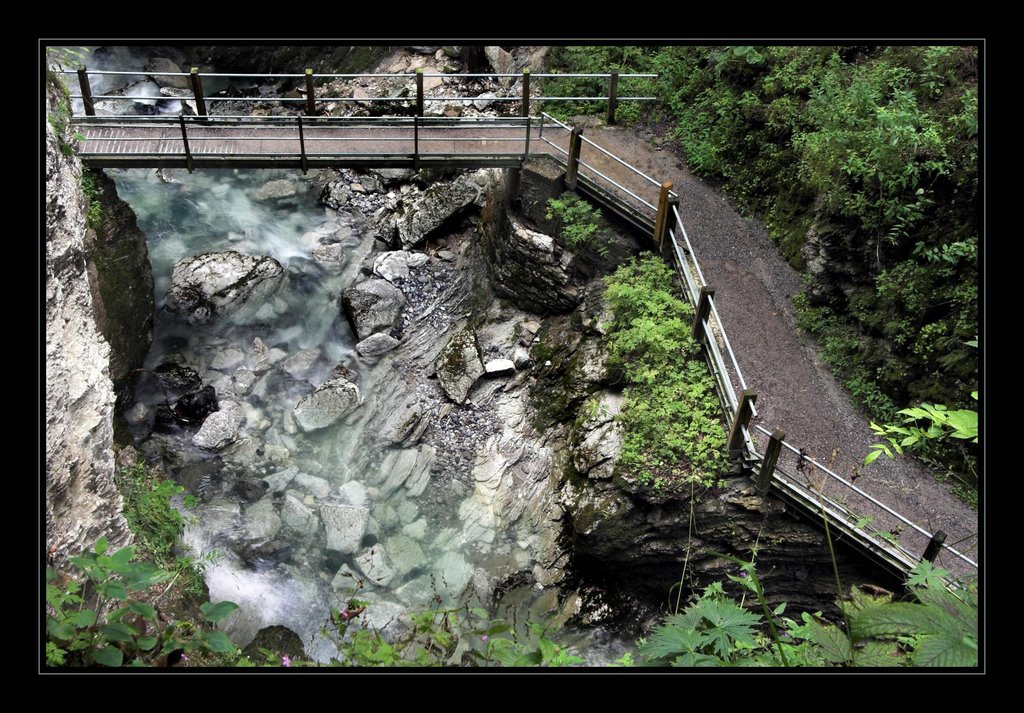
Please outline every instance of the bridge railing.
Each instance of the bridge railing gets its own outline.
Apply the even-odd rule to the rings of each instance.
[[[430,73],[420,70],[409,73],[316,73],[310,68],[301,74],[200,72],[196,66],[188,72],[167,72],[90,70],[83,64],[77,70],[60,70],[65,74],[77,75],[80,92],[70,94],[72,99],[81,100],[86,116],[96,116],[96,103],[128,100],[148,102],[191,102],[197,115],[208,116],[208,104],[240,102],[303,105],[306,115],[316,115],[329,104],[360,104],[389,103],[409,107],[419,116],[425,116],[428,102],[460,103],[464,106],[481,101],[492,103],[519,103],[521,116],[529,116],[533,102],[555,103],[560,102],[601,101],[606,102],[608,123],[614,123],[617,103],[627,101],[654,101],[656,97],[618,94],[619,79],[642,79],[657,78],[658,74],[612,72],[591,74],[571,73],[563,74],[551,73],[531,74],[528,68],[516,73]],[[165,88],[166,93],[150,95],[98,94],[93,92],[91,77],[136,76],[143,79],[160,77],[187,80],[188,88]],[[379,78],[412,80],[393,96],[326,96],[317,94],[317,80],[356,79]],[[426,95],[425,79],[441,79],[442,83],[470,79],[487,79],[519,85],[519,93],[512,93],[510,88],[501,95],[489,96],[450,96],[439,94]],[[545,80],[551,78],[598,78],[606,81],[606,94],[598,96],[552,96],[531,90],[531,79]],[[231,79],[292,80],[304,85],[299,91],[302,96],[223,96]]]

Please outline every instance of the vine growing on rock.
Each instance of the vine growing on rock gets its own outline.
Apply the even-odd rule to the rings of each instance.
[[[725,432],[711,374],[701,357],[700,346],[691,336],[692,307],[677,297],[673,271],[659,257],[648,254],[629,261],[607,278],[605,295],[614,317],[607,334],[611,355],[610,365],[628,383],[621,418],[625,428],[624,444],[617,472],[629,482],[671,492],[694,480],[710,486],[725,468]]]

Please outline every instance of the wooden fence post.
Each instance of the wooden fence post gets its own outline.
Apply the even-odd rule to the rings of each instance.
[[[785,437],[785,432],[781,430],[776,430],[772,434],[768,443],[756,482],[756,488],[759,494],[763,495],[767,493],[769,488]]]
[[[575,191],[578,177],[579,161],[582,142],[580,137],[584,133],[582,128],[577,127],[572,129],[572,131],[570,135],[565,182],[568,190]]]
[[[306,99],[306,111],[307,115],[314,115],[316,111],[316,105],[313,71],[311,68],[306,68],[305,73]]]
[[[699,342],[703,341],[703,323],[708,317],[710,310],[710,299],[715,295],[715,289],[708,286],[702,286],[700,289],[699,298],[695,310],[695,316],[692,327],[692,337]],[[710,340],[713,335],[707,335]]]
[[[607,125],[615,125],[615,115],[617,107],[617,88],[619,73],[619,69],[612,69],[609,78],[609,94],[607,112]]]
[[[95,116],[94,102],[92,95],[90,81],[88,75],[86,65],[80,65],[77,71],[79,81],[82,95],[84,108],[86,115],[91,116]]]
[[[946,539],[947,535],[944,531],[938,530],[933,535],[922,557],[922,559],[933,562],[941,550],[942,546]]]
[[[190,149],[188,139],[184,115],[179,115],[179,119],[183,142],[186,159],[186,166],[189,172],[192,173],[194,169],[193,164],[193,158]]]
[[[197,113],[200,116],[207,116],[207,109],[205,103],[205,99],[198,67],[192,67],[190,71],[190,79],[196,105]]]
[[[660,249],[663,243],[663,239],[667,229],[669,208],[668,197],[673,185],[671,181],[665,181],[661,186],[660,191],[657,214],[653,238],[658,244]]]
[[[530,117],[530,100],[531,96],[530,79],[530,68],[523,68],[522,93],[522,117]]]
[[[416,70],[416,91],[417,95],[416,110],[416,116],[422,117],[424,114],[424,69],[421,67]]]
[[[298,130],[300,146],[300,161],[303,174],[306,174],[308,169],[307,158],[305,150],[303,124],[301,115],[297,115]]]
[[[732,455],[742,455],[744,442],[743,427],[748,426],[752,413],[752,406],[756,400],[757,396],[756,392],[748,389],[742,392],[728,440],[728,447]]]

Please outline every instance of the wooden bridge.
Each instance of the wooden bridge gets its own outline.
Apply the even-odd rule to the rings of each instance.
[[[707,285],[678,210],[678,198],[669,182],[659,182],[585,137],[581,129],[571,127],[544,113],[527,115],[532,99],[529,73],[524,73],[521,103],[525,117],[449,118],[424,116],[423,74],[418,75],[414,117],[317,117],[312,84],[307,78],[307,95],[303,100],[308,116],[231,116],[207,114],[193,71],[193,98],[202,110],[200,116],[74,116],[71,123],[80,136],[79,155],[85,165],[96,168],[226,168],[405,167],[447,166],[521,168],[529,159],[545,155],[564,167],[566,187],[589,196],[653,238],[675,266],[683,292],[695,309],[693,335],[702,343],[724,411],[731,453],[750,470],[759,493],[777,495],[816,523],[827,522],[833,537],[852,545],[901,578],[922,559],[933,561],[941,551],[953,558],[946,565],[961,575],[977,574],[978,563],[944,542],[945,532],[929,532],[809,456],[801,448],[786,441],[784,431],[751,425],[757,394],[747,385],[714,302],[715,290]],[[614,118],[615,82],[609,79],[609,118]],[[89,97],[87,82],[82,84],[87,111],[98,97]],[[260,96],[249,101],[277,101]],[[890,532],[903,531],[899,541]]]

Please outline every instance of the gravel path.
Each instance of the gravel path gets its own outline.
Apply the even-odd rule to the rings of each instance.
[[[783,429],[787,441],[847,479],[855,477],[859,487],[930,532],[940,529],[948,533],[947,543],[977,561],[977,514],[949,492],[948,486],[937,483],[926,468],[914,459],[902,457],[893,462],[882,458],[867,467],[860,465],[874,440],[868,423],[821,359],[814,342],[799,330],[791,297],[801,289],[801,276],[783,259],[762,225],[742,217],[723,194],[693,176],[671,149],[659,149],[657,137],[615,127],[599,127],[592,118],[579,120],[591,139],[657,180],[671,180],[680,197],[680,213],[708,284],[717,289],[715,301],[749,387],[758,391],[758,422],[769,430]],[[899,522],[851,491],[829,486],[825,492],[859,514],[874,516],[874,525],[888,530]],[[905,527],[899,541],[913,553],[923,552],[928,539]],[[944,551],[936,562],[960,575],[973,575],[977,571]],[[611,163],[600,169],[624,185],[636,185],[633,174]],[[795,466],[795,456],[783,457],[783,465]]]

